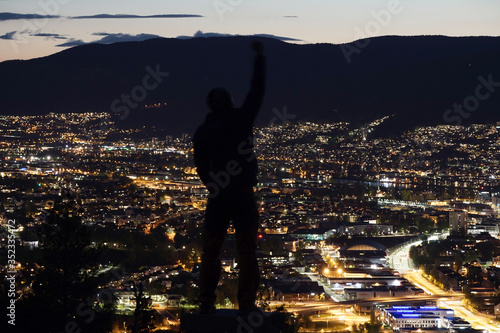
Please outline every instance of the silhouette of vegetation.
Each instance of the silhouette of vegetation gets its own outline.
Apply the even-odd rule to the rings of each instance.
[[[363,324],[356,325],[356,324],[353,325],[352,330],[353,333],[378,333],[381,331],[382,325],[380,322],[376,321],[374,322],[367,322]]]
[[[39,228],[39,237],[41,245],[41,264],[32,284],[32,293],[23,296],[18,303],[18,313],[31,313],[31,319],[18,321],[18,329],[25,332],[34,331],[47,332],[76,331],[80,328],[84,331],[92,330],[97,331],[102,331],[110,327],[113,307],[111,303],[105,304],[99,303],[97,299],[97,286],[99,275],[98,258],[102,252],[101,248],[91,246],[89,230],[84,226],[76,215],[74,205],[69,202],[57,202],[52,210],[48,212],[45,223]]]
[[[132,333],[149,333],[154,331],[155,327],[154,322],[154,318],[153,314],[154,310],[151,309],[151,299],[144,296],[143,285],[141,281],[139,284],[133,283],[136,306],[134,313],[134,322],[132,328]]]

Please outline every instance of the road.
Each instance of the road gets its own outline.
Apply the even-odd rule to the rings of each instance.
[[[299,302],[295,304],[286,306],[286,310],[292,313],[311,316],[311,321],[332,322],[340,322],[346,324],[348,331],[352,329],[353,324],[360,324],[368,322],[370,319],[369,315],[355,313],[352,308],[352,304],[345,305],[347,304],[333,302],[329,301],[330,302]],[[269,304],[278,306],[282,304],[281,302],[272,302]]]
[[[500,332],[500,326],[491,322],[492,317],[480,314],[475,314],[468,310],[462,305],[461,300],[463,297],[463,293],[449,293],[437,287],[423,277],[422,272],[415,270],[409,257],[409,251],[412,246],[419,245],[422,241],[415,241],[404,246],[400,249],[390,254],[388,262],[394,269],[398,271],[409,281],[416,286],[424,290],[428,295],[417,296],[395,297],[371,299],[363,300],[366,302],[376,303],[380,304],[384,303],[389,304],[396,301],[402,304],[408,301],[419,299],[424,299],[435,300],[440,307],[452,309],[455,311],[455,315],[464,319],[471,323],[474,328],[488,331],[491,333]],[[355,323],[362,323],[368,321],[369,317],[365,315],[359,315],[352,312],[352,308],[354,301],[345,301],[320,279],[317,274],[311,273],[305,273],[311,280],[317,281],[319,285],[324,287],[325,293],[333,298],[337,302],[300,302],[286,307],[288,311],[298,314],[315,315],[319,313],[326,315],[332,315],[350,327]],[[448,236],[444,234],[442,235],[434,235],[428,238],[432,240]],[[270,302],[274,305],[281,305],[283,302]],[[325,318],[317,318],[318,321],[325,321]]]
[[[471,323],[474,328],[478,329],[487,330],[491,333],[496,332],[500,332],[500,325],[494,324],[490,320],[494,317],[471,312],[462,305],[461,298],[463,298],[463,293],[450,293],[443,290],[433,284],[422,276],[422,271],[414,269],[409,256],[409,251],[412,246],[420,245],[421,241],[416,241],[404,246],[390,255],[390,259],[388,261],[393,268],[398,271],[409,281],[416,286],[422,289],[430,295],[441,296],[437,303],[441,307],[453,309],[456,315]],[[432,240],[448,236],[446,233],[442,235],[432,235],[428,240]],[[457,296],[451,299],[450,296]]]
[[[392,252],[389,256],[388,263],[390,267],[402,274],[415,270],[413,263],[409,257],[409,252],[411,247],[420,245],[422,243],[421,239],[413,242],[406,244],[401,248]],[[435,240],[447,237],[449,233],[444,233],[442,234],[435,234],[428,237],[429,241]]]
[[[390,267],[399,272],[403,274],[412,270],[413,270],[413,264],[409,256],[409,252],[411,247],[420,245],[423,241],[416,241],[406,245],[390,254],[390,258],[388,261]]]
[[[431,295],[442,296],[450,296],[451,294],[443,290],[432,283],[426,279],[422,276],[422,272],[418,270],[413,271],[405,273],[403,276],[414,285],[422,289],[427,293]],[[455,295],[463,297],[463,293],[452,293]]]
[[[487,330],[492,333],[495,332],[500,332],[500,325],[491,323],[493,317],[478,313],[474,313],[465,308],[462,304],[461,300],[463,297],[463,293],[449,293],[439,288],[426,279],[422,275],[422,271],[414,271],[404,275],[412,283],[423,289],[426,293],[438,296],[457,296],[457,298],[448,299],[442,298],[438,300],[437,305],[443,307],[453,309],[455,312],[455,316],[458,316],[471,323],[474,328],[478,329]]]

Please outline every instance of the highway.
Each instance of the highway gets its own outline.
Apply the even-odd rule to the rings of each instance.
[[[300,302],[286,306],[286,310],[297,315],[306,315],[311,316],[311,321],[318,322],[316,321],[327,322],[340,322],[345,324],[348,330],[351,330],[353,324],[360,324],[368,322],[370,319],[368,315],[362,314],[356,314],[353,309],[353,303],[347,302],[333,302]],[[282,302],[270,302],[270,306],[279,306],[283,304]],[[324,332],[329,332],[328,330]]]
[[[450,293],[439,288],[423,277],[422,271],[418,270],[405,274],[405,277],[413,284],[423,289],[427,293],[432,295],[441,296],[438,300],[437,305],[441,307],[453,309],[455,311],[455,315],[464,319],[472,324],[473,328],[487,330],[491,333],[496,332],[500,332],[500,325],[492,323],[494,316],[490,316],[478,313],[474,313],[464,307],[461,301],[463,298],[463,294],[454,292]]]
[[[463,298],[463,293],[448,292],[439,288],[423,277],[423,272],[414,268],[409,255],[410,247],[419,245],[423,241],[415,241],[404,246],[391,254],[388,261],[393,269],[397,271],[401,274],[409,281],[416,286],[424,290],[429,295],[438,296],[437,305],[441,307],[453,309],[456,315],[471,323],[474,328],[478,329],[487,330],[491,333],[496,332],[500,332],[500,325],[492,323],[493,316],[489,316],[477,313],[473,313],[464,307],[461,301]],[[434,240],[440,238],[447,237],[447,234],[440,234],[429,237],[429,240]]]
[[[316,281],[319,285],[324,287],[325,293],[334,301],[305,301],[289,303],[285,303],[286,310],[293,313],[311,316],[311,320],[315,322],[317,321],[328,322],[333,325],[335,321],[344,323],[348,326],[347,329],[351,329],[353,324],[359,324],[369,321],[369,316],[365,314],[356,314],[353,310],[353,306],[360,303],[369,304],[383,304],[387,305],[396,304],[410,304],[411,301],[422,300],[435,301],[439,307],[453,309],[456,315],[470,322],[474,328],[488,331],[489,333],[500,332],[500,325],[492,323],[493,316],[472,313],[462,305],[463,293],[450,293],[443,290],[434,285],[423,277],[421,271],[415,269],[409,257],[409,251],[412,246],[419,245],[423,241],[415,241],[404,245],[399,249],[390,254],[387,261],[392,268],[403,276],[414,285],[425,291],[426,295],[415,296],[387,297],[349,301],[344,300],[342,296],[336,293],[326,284],[322,280],[316,273],[305,273],[312,281]],[[272,301],[268,303],[271,307],[283,305],[283,302],[276,301]],[[429,236],[429,240],[433,240],[447,236],[447,234]],[[175,317],[171,323],[175,324]]]
[[[390,267],[397,271],[401,274],[404,274],[408,272],[413,271],[415,267],[414,267],[413,263],[409,257],[409,252],[411,247],[420,245],[422,243],[421,239],[416,241],[405,244],[402,248],[398,249],[389,254],[389,258],[387,261]],[[428,237],[429,241],[435,240],[447,237],[449,233],[444,233],[442,234],[435,234]]]
[[[369,315],[357,314],[353,312],[353,307],[356,303],[375,304],[408,304],[412,301],[419,300],[435,301],[439,307],[454,309],[455,315],[464,319],[471,323],[474,328],[488,331],[489,333],[500,332],[500,325],[494,323],[490,320],[494,317],[480,314],[475,314],[468,310],[462,305],[461,301],[463,298],[463,293],[450,293],[443,290],[432,284],[422,276],[422,272],[415,269],[409,257],[409,251],[411,247],[421,244],[422,241],[415,241],[407,244],[390,254],[387,261],[392,268],[397,271],[409,281],[416,286],[424,290],[426,294],[419,296],[387,297],[350,301],[346,301],[325,284],[317,274],[313,273],[305,273],[312,281],[316,281],[319,285],[324,287],[325,292],[333,301],[288,303],[285,307],[287,311],[297,314],[310,315],[313,321],[324,321],[335,320],[343,322],[351,329],[353,324],[363,323],[369,321]],[[447,234],[437,234],[429,237],[429,240],[436,240],[447,236]],[[275,306],[283,305],[283,302],[274,301],[269,304]]]

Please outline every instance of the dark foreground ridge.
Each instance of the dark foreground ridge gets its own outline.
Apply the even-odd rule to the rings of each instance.
[[[283,332],[285,325],[285,314],[277,312],[254,311],[247,316],[238,316],[237,310],[231,310],[224,309],[217,310],[216,314],[210,315],[204,315],[197,313],[186,313],[181,316],[181,332],[184,333],[278,333]]]

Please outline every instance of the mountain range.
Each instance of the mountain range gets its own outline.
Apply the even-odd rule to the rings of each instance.
[[[388,36],[365,39],[346,44],[294,44],[267,37],[237,36],[183,39],[157,38],[139,42],[128,42],[109,44],[91,44],[74,47],[46,57],[28,60],[13,60],[0,63],[0,114],[26,115],[53,112],[73,112],[104,111],[118,114],[118,125],[127,126],[155,125],[175,134],[193,131],[206,115],[205,96],[211,88],[222,86],[231,92],[237,105],[242,103],[249,87],[252,70],[253,56],[250,44],[255,39],[263,42],[267,61],[268,75],[266,97],[256,124],[265,125],[289,120],[298,121],[349,121],[359,125],[387,115],[392,116],[380,128],[380,133],[389,134],[424,125],[451,124],[464,124],[500,121],[500,37]]]

